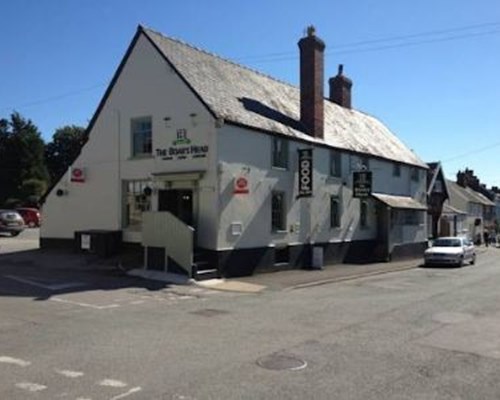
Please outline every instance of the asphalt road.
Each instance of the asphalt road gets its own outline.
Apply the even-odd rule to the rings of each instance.
[[[26,260],[17,263],[0,256],[0,399],[23,399],[125,400],[148,399],[188,400],[221,399],[469,399],[500,399],[500,249],[491,248],[481,254],[476,265],[459,269],[421,268],[294,290],[277,290],[248,294],[215,291],[194,286],[185,287],[154,285],[113,272],[65,268],[56,259],[53,269],[42,271]],[[27,247],[30,238],[19,237]],[[0,237],[0,251],[7,241]]]

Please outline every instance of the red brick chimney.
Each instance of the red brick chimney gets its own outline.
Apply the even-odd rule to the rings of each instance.
[[[338,75],[329,79],[330,93],[329,100],[341,106],[346,108],[351,109],[351,96],[352,80],[343,75],[343,66],[344,65],[340,64],[338,70]]]
[[[300,102],[301,112],[300,116],[302,124],[304,125],[307,133],[313,137],[324,138],[324,57],[323,53],[325,48],[324,42],[315,35],[315,29],[312,25],[307,28],[307,36],[301,39],[298,43],[300,50]]]

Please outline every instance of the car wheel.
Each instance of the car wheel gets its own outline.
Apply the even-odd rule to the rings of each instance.
[[[12,237],[18,236],[21,232],[19,231],[14,231],[10,233]]]
[[[29,227],[32,228],[36,227],[36,225],[34,221],[30,221],[28,224]]]
[[[476,255],[474,254],[471,259],[470,264],[473,265],[475,264],[476,259]]]
[[[457,264],[457,267],[462,267],[464,263],[464,259],[462,256]]]

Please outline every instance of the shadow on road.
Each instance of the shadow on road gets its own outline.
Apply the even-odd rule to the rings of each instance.
[[[127,288],[145,289],[149,291],[157,291],[170,287],[168,283],[147,280],[126,275],[127,269],[141,265],[140,254],[127,254],[105,259],[101,259],[94,255],[77,253],[63,250],[48,250],[36,249],[5,254],[0,254],[0,297],[30,297],[38,301],[47,300],[54,296],[64,294],[99,290],[108,291]]]

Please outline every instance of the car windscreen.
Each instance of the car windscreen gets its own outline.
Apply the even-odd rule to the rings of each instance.
[[[462,245],[460,239],[438,239],[434,241],[433,246],[440,247],[459,247]]]

